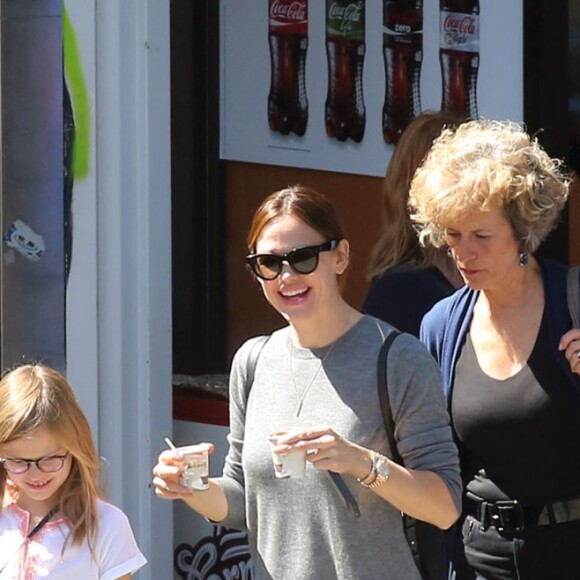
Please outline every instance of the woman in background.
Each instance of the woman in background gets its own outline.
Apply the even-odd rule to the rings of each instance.
[[[408,214],[409,187],[416,170],[424,160],[433,142],[439,135],[444,127],[457,125],[462,119],[450,112],[425,112],[411,121],[396,146],[384,180],[382,202],[382,218],[380,236],[373,250],[368,273],[373,283],[362,310],[387,322],[404,332],[419,336],[419,328],[423,315],[439,300],[449,295],[463,283],[454,264],[444,250],[421,246],[416,232]]]
[[[463,283],[455,265],[444,249],[422,246],[408,213],[408,202],[410,185],[415,172],[427,155],[434,141],[445,127],[456,126],[463,119],[451,112],[423,112],[411,121],[396,145],[383,184],[381,234],[373,250],[368,273],[373,282],[363,307],[363,311],[391,324],[400,330],[418,337],[421,321],[426,312],[437,302],[453,293]],[[418,523],[416,530],[417,542],[422,561],[424,578],[431,580],[446,578],[453,544],[453,530],[445,532],[426,523]]]

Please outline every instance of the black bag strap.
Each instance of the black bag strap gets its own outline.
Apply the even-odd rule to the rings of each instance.
[[[572,321],[573,328],[580,328],[580,283],[579,279],[580,273],[580,266],[577,266],[569,268],[567,278],[567,301],[570,314]]]
[[[247,360],[246,373],[245,393],[247,402],[254,380],[256,367],[262,350],[269,339],[271,335],[265,335],[257,337],[252,346]]]
[[[387,383],[387,366],[388,354],[391,346],[394,341],[401,333],[397,330],[393,330],[387,336],[382,345],[379,353],[377,374],[379,399],[385,428],[386,433],[390,448],[393,455],[392,459],[397,463],[404,464],[398,450],[394,434],[395,425],[390,400]]]

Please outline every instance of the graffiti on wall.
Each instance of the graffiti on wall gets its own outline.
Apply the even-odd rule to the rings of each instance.
[[[253,570],[246,533],[227,529],[221,526],[215,526],[213,535],[203,538],[193,547],[186,543],[182,543],[176,547],[174,554],[174,567],[177,574],[182,580],[253,580]]]
[[[67,281],[72,258],[73,236],[72,203],[75,179],[82,180],[88,175],[90,164],[90,143],[91,119],[89,95],[84,77],[77,38],[73,27],[65,7],[63,7],[63,40],[64,62],[63,97],[64,144],[64,164],[65,240],[65,272]]]

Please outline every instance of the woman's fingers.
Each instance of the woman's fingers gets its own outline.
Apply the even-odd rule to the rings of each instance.
[[[568,358],[572,372],[580,375],[580,344],[578,350],[575,350],[571,353],[569,358]]]
[[[318,440],[323,437],[330,437],[337,436],[335,432],[329,426],[318,426],[302,429],[292,429],[277,438],[280,444],[290,445],[294,445],[298,443],[305,444],[312,441]]]
[[[304,430],[290,432],[286,435],[279,437],[273,450],[276,453],[282,454],[294,449],[299,449],[307,451],[328,449],[334,447],[340,443],[341,439],[333,430],[327,427],[322,427],[318,428],[311,428]]]
[[[153,469],[153,478],[152,483],[157,496],[164,499],[178,499],[186,495],[192,494],[190,489],[180,484],[180,479],[182,472],[182,467],[183,459],[178,456],[175,451],[169,450],[165,450],[159,456],[159,460]]]
[[[152,482],[156,495],[165,499],[178,499],[186,495],[189,495],[193,492],[187,487],[180,484],[180,472],[176,473],[166,470],[167,465],[162,468],[159,465],[154,468],[154,476]]]
[[[559,350],[567,351],[570,346],[575,342],[580,342],[580,329],[572,329],[565,333],[561,338],[559,346]]]
[[[158,458],[158,464],[154,468],[155,471],[159,466],[164,465],[178,465],[182,464],[183,460],[176,451],[172,450],[165,450],[161,452]]]
[[[184,497],[193,493],[190,489],[178,484],[168,482],[160,478],[154,478],[153,481],[154,491],[159,498],[171,500],[181,499]]]
[[[563,335],[560,342],[559,348],[564,351],[564,354],[570,365],[572,372],[580,375],[580,329],[572,329]]]
[[[316,426],[304,429],[289,431],[278,437],[276,443],[272,450],[275,454],[283,455],[297,449],[306,452],[306,460],[312,464],[316,469],[323,471],[333,471],[337,473],[348,473],[358,476],[363,472],[368,473],[370,459],[367,450],[343,438],[328,426]]]

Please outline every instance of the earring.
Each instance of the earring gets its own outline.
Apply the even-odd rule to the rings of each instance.
[[[519,254],[519,265],[523,267],[527,266],[529,261],[529,254],[526,252]]]
[[[451,248],[449,247],[448,247],[446,252],[448,257],[451,258],[453,257]]]

